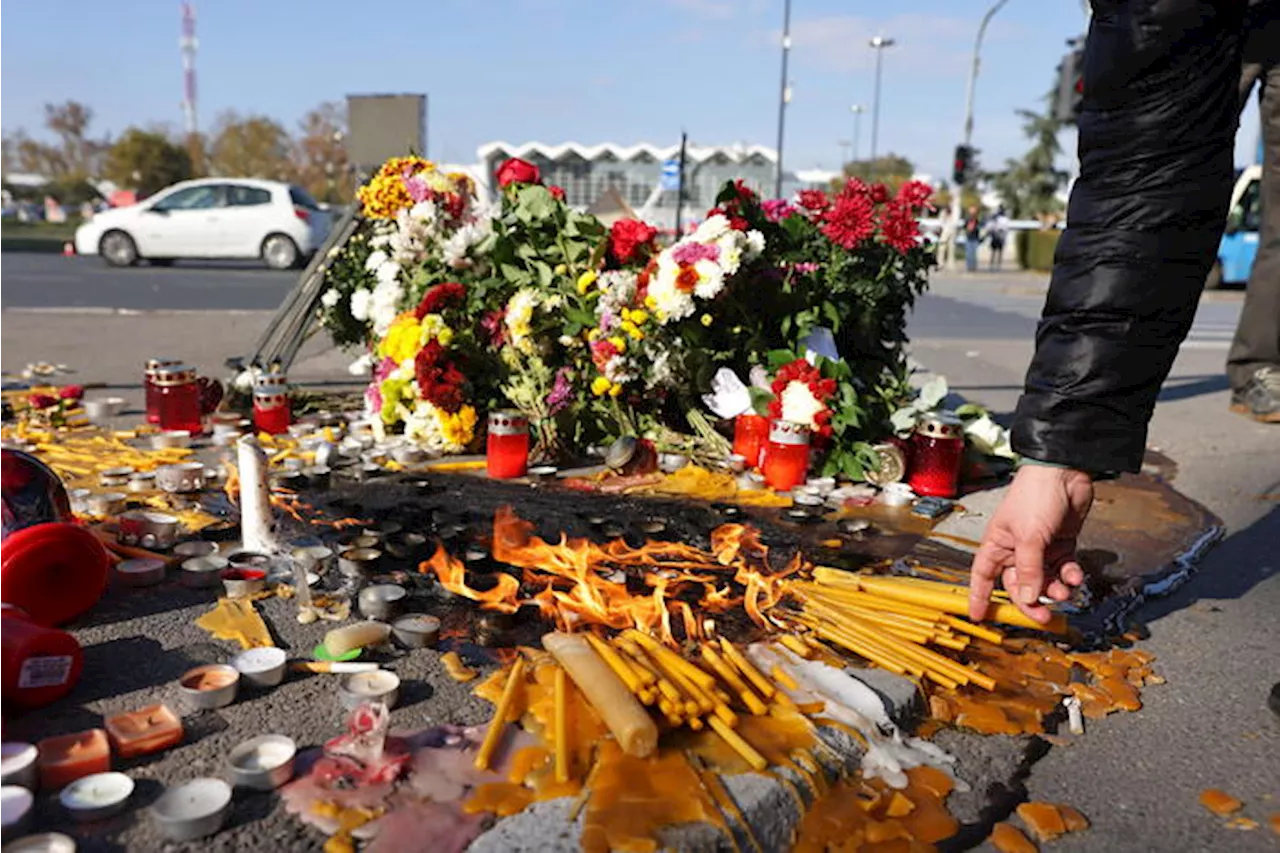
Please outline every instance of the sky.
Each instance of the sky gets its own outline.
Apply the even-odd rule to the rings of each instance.
[[[270,115],[294,130],[303,113],[320,102],[368,93],[425,93],[428,97],[428,157],[451,163],[474,163],[476,147],[488,141],[676,144],[683,128],[695,144],[776,144],[783,0],[306,0],[197,0],[199,124],[206,129],[223,110]],[[784,160],[788,169],[837,168],[855,130],[850,105],[863,104],[857,152],[866,158],[871,148],[876,53],[867,42],[877,33],[896,40],[884,53],[877,151],[907,156],[921,173],[948,177],[954,147],[962,133],[967,76],[976,28],[991,0],[921,0],[893,4],[863,0],[792,0],[791,101],[787,110]],[[77,99],[93,108],[95,133],[116,135],[130,125],[181,124],[180,3],[176,0],[11,2],[0,37],[0,129],[39,134],[44,103]],[[987,30],[976,92],[974,142],[987,168],[1027,149],[1015,109],[1040,109],[1069,38],[1083,34],[1087,22],[1079,0],[1009,0]],[[1250,160],[1257,140],[1257,108],[1250,107],[1237,142],[1237,163]],[[1066,131],[1063,166],[1073,170],[1074,134]]]

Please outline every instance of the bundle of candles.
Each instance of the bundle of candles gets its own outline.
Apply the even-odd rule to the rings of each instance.
[[[749,661],[740,649],[721,637],[718,644],[708,641],[699,644],[700,662],[694,662],[639,631],[630,630],[605,640],[593,634],[552,633],[543,637],[544,646],[555,662],[555,721],[548,739],[554,744],[556,781],[568,782],[569,762],[565,692],[570,679],[627,754],[645,758],[657,750],[660,723],[667,729],[686,727],[695,731],[710,729],[754,769],[764,770],[769,761],[737,730],[741,714],[767,715],[772,704],[794,705],[777,684],[795,689],[796,683],[778,668],[768,677]],[[478,768],[487,769],[506,723],[519,717],[520,709],[514,706],[526,673],[524,659],[520,657],[508,672],[501,698],[475,763]]]
[[[974,637],[1000,646],[1004,638],[1000,631],[967,621],[967,588],[953,584],[910,577],[864,575],[817,567],[810,581],[792,580],[786,584],[787,591],[802,607],[786,617],[818,638],[892,672],[926,679],[947,689],[970,683],[992,691],[997,682],[974,667],[959,663],[929,646],[963,653]],[[1009,600],[1006,593],[998,592],[987,613],[992,621],[1059,633],[1065,632],[1065,620],[1058,614],[1044,627],[1020,612]],[[782,636],[781,641],[799,654],[803,640],[795,636]]]

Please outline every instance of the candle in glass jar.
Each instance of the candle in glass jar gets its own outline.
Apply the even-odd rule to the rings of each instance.
[[[147,423],[158,424],[160,419],[155,382],[155,374],[159,369],[180,364],[179,360],[164,358],[151,358],[146,363],[144,373],[144,394],[146,417]]]
[[[529,448],[528,419],[521,413],[513,409],[490,412],[488,423],[486,457],[488,477],[496,479],[504,479],[524,476],[527,471]]]
[[[193,436],[202,433],[201,394],[194,369],[184,365],[172,365],[157,369],[154,381],[157,399],[158,424],[163,431],[188,430]]]
[[[919,422],[911,439],[910,467],[907,483],[917,495],[953,498],[958,495],[959,477],[964,447],[963,425],[959,418],[946,413],[927,416]]]
[[[268,373],[259,376],[255,383],[253,403],[253,417],[256,430],[274,435],[285,433],[292,422],[290,404],[287,392],[287,379],[283,373]]]
[[[747,466],[753,468],[759,466],[761,454],[769,436],[769,419],[763,416],[749,413],[739,415],[735,418],[734,429],[733,454],[745,457]]]
[[[768,487],[778,490],[788,490],[804,482],[807,474],[809,459],[810,429],[804,425],[775,419],[771,424],[767,443],[764,449],[761,467]]]

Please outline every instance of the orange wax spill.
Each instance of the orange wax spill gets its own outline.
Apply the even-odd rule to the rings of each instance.
[[[1252,831],[1258,829],[1260,825],[1257,821],[1243,816],[1237,816],[1228,820],[1225,825],[1229,829],[1248,831]]]
[[[1199,802],[1207,809],[1217,815],[1224,816],[1234,813],[1243,807],[1243,803],[1238,799],[1219,789],[1206,789],[1199,794]]]
[[[1065,833],[1066,827],[1062,816],[1054,804],[1039,802],[1027,802],[1019,805],[1016,810],[1018,816],[1040,841],[1049,841]]]
[[[909,781],[908,790],[922,790],[930,793],[940,800],[945,798],[954,788],[954,780],[942,770],[927,765],[906,770]]]
[[[1268,819],[1268,823],[1273,833],[1280,835],[1280,813],[1272,813]]]
[[[814,774],[795,765],[791,758],[792,753],[804,751],[813,747],[816,741],[812,723],[802,715],[791,709],[775,707],[768,716],[740,715],[736,732],[769,761],[770,765],[789,766],[815,784]],[[706,731],[693,735],[683,732],[678,733],[671,743],[672,747],[686,746],[722,773],[739,773],[752,772],[753,768],[718,735]]]
[[[667,825],[691,822],[707,822],[727,832],[723,819],[699,778],[682,752],[669,751],[644,759],[624,754],[614,740],[604,740],[599,744],[581,840],[584,853],[606,853],[611,850],[627,853],[648,853],[657,849],[657,833]]]
[[[534,791],[520,784],[504,782],[482,784],[475,789],[471,796],[463,805],[463,811],[468,814],[475,814],[483,812],[490,812],[502,817],[513,815],[522,811],[534,801]]]
[[[1013,724],[999,707],[977,700],[972,700],[967,697],[957,697],[960,701],[960,708],[955,719],[956,724],[984,734],[1021,734],[1021,727]]]
[[[1067,832],[1076,832],[1088,829],[1090,825],[1088,818],[1075,808],[1063,804],[1059,804],[1058,809]]]
[[[952,788],[952,780],[944,773],[933,768],[921,767],[908,770],[908,785],[904,791],[891,790],[881,780],[844,779],[834,784],[826,794],[817,798],[805,813],[797,833],[796,853],[816,853],[829,850],[887,851],[922,851],[955,834],[960,825],[947,811],[943,801]]]
[[[523,784],[531,779],[537,771],[544,769],[551,756],[550,751],[542,747],[531,746],[521,749],[513,756],[508,774],[508,782]]]
[[[1108,694],[1119,708],[1128,711],[1138,711],[1142,706],[1138,694],[1134,687],[1126,681],[1118,677],[1107,677],[1102,680],[1100,688]]]
[[[994,825],[988,840],[1001,853],[1037,853],[1037,847],[1017,828],[1010,824],[1002,822]]]
[[[911,813],[915,809],[915,804],[900,792],[895,791],[891,796],[887,807],[885,811],[886,816],[893,818],[898,818],[903,817]]]

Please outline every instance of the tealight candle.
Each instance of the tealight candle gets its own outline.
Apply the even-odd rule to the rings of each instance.
[[[152,807],[152,814],[165,836],[174,841],[187,841],[213,834],[221,828],[231,810],[232,788],[225,781],[212,778],[200,778],[167,790]]]
[[[244,742],[235,747],[227,757],[232,779],[237,786],[258,790],[273,790],[292,779],[296,745],[293,740],[281,735],[263,735]]]
[[[76,853],[76,844],[72,838],[62,833],[50,832],[52,833],[40,833],[26,836],[16,841],[4,844],[4,853]]]
[[[79,778],[96,773],[107,772],[110,768],[110,748],[106,732],[99,728],[77,733],[43,739],[38,743],[40,776],[42,788],[57,789]]]
[[[0,781],[4,785],[15,785],[34,790],[38,784],[37,762],[38,750],[33,744],[20,742],[4,742],[0,747]]]
[[[733,454],[743,458],[744,467],[757,467],[769,433],[769,419],[756,413],[740,414],[735,418],[734,429]]]
[[[340,694],[343,707],[348,710],[352,710],[367,702],[381,702],[389,708],[396,704],[401,679],[394,673],[386,670],[356,673],[345,676],[340,683]]]
[[[60,794],[60,801],[77,821],[97,820],[112,816],[123,809],[134,789],[134,781],[125,774],[117,772],[107,772],[84,777],[69,784]]]
[[[786,421],[776,420],[770,425],[769,438],[764,450],[761,468],[769,487],[779,491],[791,489],[804,481],[809,462],[810,430],[803,425]]]
[[[184,735],[184,728],[181,721],[173,711],[163,704],[158,704],[106,718],[104,724],[115,754],[122,758],[128,758],[160,751],[181,742]]]
[[[529,451],[529,420],[517,410],[502,410],[489,413],[486,450],[486,464],[488,476],[494,479],[506,479],[524,476],[527,470]]]
[[[115,566],[115,572],[121,583],[131,587],[141,587],[154,585],[163,581],[165,574],[165,561],[158,558],[137,558],[124,560]]]
[[[16,837],[25,833],[30,824],[34,799],[33,793],[24,787],[13,785],[0,786],[0,824],[2,824],[4,837],[7,841],[11,835]]]

